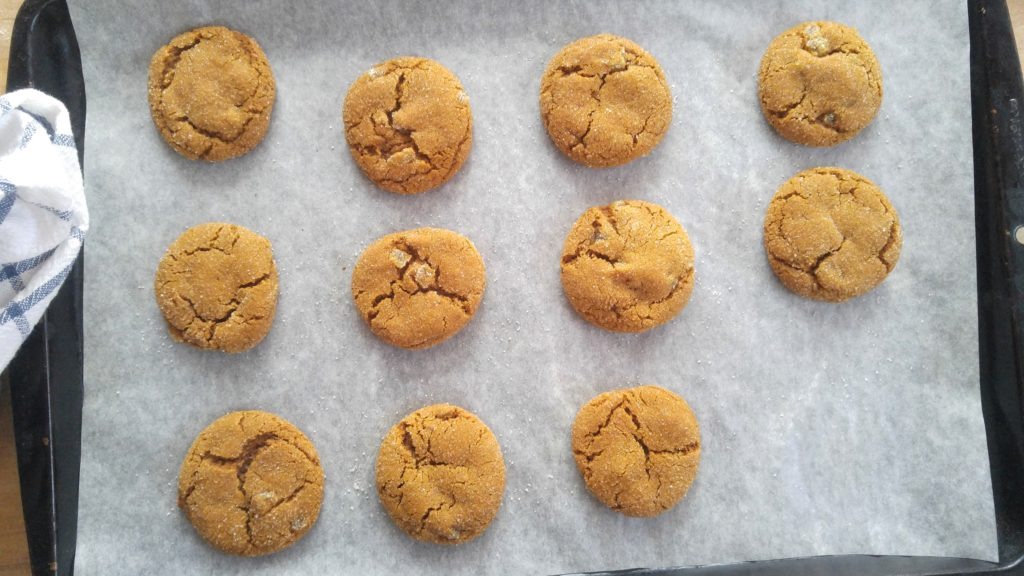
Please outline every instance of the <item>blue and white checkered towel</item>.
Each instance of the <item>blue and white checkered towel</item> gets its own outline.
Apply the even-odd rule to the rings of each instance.
[[[89,224],[81,172],[67,110],[61,102],[39,91],[26,89],[0,96],[0,369],[5,368],[42,315],[73,266]]]

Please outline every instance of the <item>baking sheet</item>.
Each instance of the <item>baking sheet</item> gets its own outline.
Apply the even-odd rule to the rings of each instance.
[[[77,568],[79,574],[198,573],[547,573],[850,553],[960,556],[996,560],[998,550],[979,392],[967,16],[964,2],[617,2],[443,3],[112,2],[72,1],[88,90],[86,185],[94,222],[86,251],[85,321],[86,385]],[[307,537],[286,551],[256,561],[225,556],[204,545],[175,506],[177,469],[195,434],[222,413],[247,407],[277,412],[307,432],[319,451],[328,477],[322,515]],[[906,238],[900,262],[882,287],[840,306],[807,301],[790,294],[773,278],[761,246],[763,213],[776,188],[796,171],[833,164],[863,173],[886,191],[901,216]],[[453,402],[476,412],[498,435],[508,467],[506,494],[499,515],[483,537],[455,549],[412,542],[393,526],[375,497],[372,468],[383,433],[407,412],[432,402]],[[664,205],[687,229],[696,250],[696,285],[688,308],[664,327],[637,336],[606,333],[578,319],[561,293],[558,263],[564,235],[587,206],[636,197]],[[414,198],[377,190],[359,173],[344,144],[340,110],[348,84],[378,61],[408,53],[436,58],[460,76],[474,113],[474,147],[462,171],[446,186]],[[635,39],[661,61],[675,97],[675,115],[667,136],[651,155],[619,169],[595,170],[574,165],[550,145],[536,104],[541,74],[550,56],[572,39],[603,31]],[[267,140],[244,158],[213,165],[185,160],[163,143],[150,121],[146,100],[147,62],[158,47],[185,29],[216,22],[248,32],[262,44],[277,80],[277,99]],[[589,497],[572,460],[568,433],[577,408],[600,391],[653,382],[684,395],[702,422],[703,450],[699,476],[684,502],[656,519],[627,519]],[[270,238],[282,278],[278,315],[268,339],[249,353],[229,355],[199,351],[170,341],[151,292],[154,270],[166,246],[185,228],[204,221],[233,221]],[[480,310],[463,333],[435,349],[408,353],[379,342],[363,325],[349,297],[349,274],[362,249],[384,233],[426,225],[455,229],[473,239],[487,264],[488,286]],[[878,119],[851,142],[829,149],[805,149],[776,137],[757,109],[756,72],[763,50],[776,33],[807,19],[834,19],[857,27],[881,60],[885,95]]]

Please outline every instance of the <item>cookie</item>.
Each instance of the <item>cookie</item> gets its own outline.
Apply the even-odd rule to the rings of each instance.
[[[399,528],[417,540],[441,544],[458,544],[471,540],[484,532],[497,514],[503,495],[505,483],[505,467],[498,442],[491,430],[475,415],[461,408],[446,404],[438,404],[425,407],[406,416],[388,432],[381,445],[376,465],[376,482],[379,498],[388,514]]]
[[[270,242],[265,238],[241,226],[225,223],[205,223],[188,229],[171,244],[158,266],[155,279],[155,291],[157,303],[167,322],[170,333],[174,339],[200,348],[221,350],[227,352],[241,352],[258,344],[269,332],[275,314],[278,291],[278,277]]]
[[[553,143],[565,154],[575,161],[590,167],[609,167],[621,165],[649,153],[660,141],[670,126],[672,114],[672,99],[669,87],[659,63],[642,48],[630,40],[608,34],[602,34],[580,39],[565,46],[550,62],[541,80],[540,109],[544,124]]]
[[[882,282],[895,265],[899,257],[902,244],[902,231],[896,211],[882,191],[868,179],[854,172],[838,168],[813,168],[799,173],[781,186],[769,205],[764,224],[764,243],[771,268],[786,287],[799,295],[818,300],[839,302],[864,294]]]
[[[635,199],[589,209],[579,218],[566,238],[561,259],[561,278],[564,291],[573,308],[585,319],[595,325],[609,330],[623,332],[641,332],[662,324],[676,316],[686,305],[692,292],[694,279],[694,252],[685,230],[663,207]]]
[[[218,26],[198,28],[180,35],[154,53],[149,69],[148,96],[152,118],[161,136],[175,150],[187,158],[221,161],[243,155],[262,141],[267,131],[275,98],[275,83],[267,58],[256,41],[243,33]]]
[[[485,270],[483,260],[469,239],[452,231],[434,228],[420,228],[386,235],[377,240],[364,251],[354,269],[352,277],[352,292],[358,311],[373,333],[390,344],[407,349],[424,349],[441,343],[460,331],[471,319],[479,306],[485,287]]]
[[[401,57],[377,64],[351,84],[343,105],[343,118],[346,139],[353,159],[367,177],[383,189],[403,194],[416,194],[432,189],[448,181],[460,168],[468,156],[472,143],[472,118],[468,98],[457,77],[437,61],[419,57]]]
[[[808,146],[830,146],[849,140],[871,122],[878,112],[883,96],[881,73],[878,61],[870,48],[854,29],[834,22],[821,21],[802,23],[782,33],[771,42],[761,61],[759,77],[759,98],[764,116],[780,135],[791,141]]]
[[[241,411],[228,414],[216,420],[200,433],[192,445],[181,467],[178,488],[178,504],[201,537],[214,547],[224,552],[246,556],[258,556],[273,553],[291,545],[304,536],[317,520],[323,497],[324,474],[316,451],[306,436],[290,423],[273,414],[259,411]]]
[[[578,411],[572,430],[572,447],[576,463],[589,490],[605,505],[628,516],[649,517],[658,515],[676,505],[686,494],[695,478],[700,460],[701,446],[698,422],[687,403],[678,395],[658,386],[642,386],[599,394]]]

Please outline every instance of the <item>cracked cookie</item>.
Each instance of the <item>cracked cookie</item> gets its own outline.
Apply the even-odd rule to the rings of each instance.
[[[157,303],[167,322],[170,333],[174,339],[200,348],[221,350],[227,352],[241,352],[258,344],[269,332],[275,314],[278,291],[278,277],[270,242],[265,238],[243,227],[226,223],[204,223],[188,229],[171,244],[158,266],[155,279],[155,291]]]
[[[839,302],[864,294],[882,282],[895,265],[899,257],[902,244],[902,231],[896,211],[882,191],[868,179],[851,171],[838,168],[815,168],[801,172],[783,184],[770,202],[764,222],[764,243],[771,268],[784,285],[795,293],[816,300]]]
[[[441,544],[459,544],[470,540],[483,533],[496,515],[500,506],[505,486],[505,467],[498,442],[491,430],[475,415],[461,408],[446,404],[438,404],[422,408],[406,416],[388,432],[381,445],[376,465],[376,484],[380,500],[389,515],[398,527],[417,540]]]
[[[188,158],[221,161],[243,155],[262,141],[268,128],[275,97],[275,82],[265,55],[256,41],[243,33],[218,26],[200,28],[181,34],[154,54],[149,68],[148,97],[152,118],[163,139],[175,150]]]
[[[472,120],[468,97],[456,76],[437,61],[418,57],[401,57],[377,64],[353,83],[348,92],[343,105],[343,119],[346,139],[354,160],[367,177],[383,189],[402,194],[416,194],[432,189],[446,182],[460,169],[468,155],[472,144]]]
[[[623,332],[641,332],[669,321],[685,307],[692,293],[694,278],[694,251],[685,230],[663,207],[634,199],[589,209],[579,218],[566,238],[561,259],[561,278],[564,291],[574,309],[585,319],[595,325],[609,330]]]
[[[483,260],[470,240],[464,236],[446,229],[421,228],[386,235],[377,240],[364,251],[353,270],[352,291],[357,309],[374,334],[390,344],[408,349],[424,349],[438,344],[451,337],[466,325],[477,310],[485,288],[485,270]]]
[[[200,433],[192,445],[180,469],[178,489],[178,504],[201,537],[214,547],[224,552],[246,556],[258,556],[273,553],[289,546],[304,536],[317,520],[323,497],[324,476],[317,453],[307,437],[293,425],[276,415],[259,411],[241,411],[228,414],[216,420]]]
[[[572,428],[572,447],[576,463],[589,490],[605,505],[628,516],[641,517],[655,516],[673,507],[685,496],[697,473],[701,450],[699,427],[695,416],[686,402],[679,396],[663,388],[649,385],[603,393],[592,399],[579,410]]]
[[[852,138],[873,120],[880,106],[883,93],[880,66],[872,51],[855,29],[833,22],[803,22],[782,33],[771,42],[761,62],[759,77],[759,93],[761,109],[766,119],[780,135],[791,141],[808,146],[832,146]]]
[[[607,34],[602,34],[575,41],[564,47],[550,62],[541,81],[540,108],[543,122],[554,144],[564,153],[577,162],[592,167],[609,167],[621,165],[649,153],[660,141],[670,126],[672,114],[672,99],[669,87],[659,63],[641,47],[627,39]]]

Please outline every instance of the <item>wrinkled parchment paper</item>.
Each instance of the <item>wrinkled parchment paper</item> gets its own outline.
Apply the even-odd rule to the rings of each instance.
[[[89,92],[85,177],[94,223],[86,248],[86,392],[77,569],[79,574],[465,574],[546,573],[849,553],[941,555],[996,559],[996,538],[986,445],[979,400],[967,18],[963,2],[651,2],[405,3],[84,1],[72,2]],[[255,560],[225,556],[202,543],[175,504],[177,469],[196,433],[227,411],[251,408],[277,412],[309,434],[328,475],[322,515],[307,537],[283,553]],[[763,255],[761,226],[767,203],[779,185],[799,170],[823,164],[851,168],[878,183],[898,210],[906,233],[902,259],[882,287],[841,306],[808,301],[787,292],[774,278]],[[415,543],[392,525],[375,497],[373,464],[386,429],[416,407],[453,402],[478,414],[496,432],[509,470],[504,503],[493,525],[479,540],[454,548]],[[664,205],[687,228],[696,250],[696,286],[689,305],[671,324],[638,336],[606,333],[577,318],[562,294],[558,266],[563,237],[585,208],[628,197]],[[379,61],[408,53],[436,58],[462,79],[474,113],[474,145],[467,164],[447,186],[406,198],[376,189],[357,169],[344,144],[339,110],[350,82]],[[676,102],[672,129],[650,156],[623,167],[596,171],[570,163],[551,145],[541,124],[537,101],[541,71],[561,46],[579,37],[606,31],[634,39],[661,61]],[[246,157],[213,165],[185,160],[159,139],[145,102],[147,66],[157,48],[185,29],[215,23],[243,30],[261,42],[277,80],[277,99],[267,140]],[[684,502],[656,519],[629,519],[605,508],[588,494],[572,460],[568,432],[577,409],[599,391],[653,382],[685,396],[702,423],[703,453],[699,476]],[[234,221],[265,235],[273,244],[282,280],[278,314],[269,338],[240,356],[203,352],[171,341],[153,298],[152,277],[165,248],[185,228],[204,221]],[[480,310],[465,331],[438,348],[416,352],[401,351],[376,340],[357,316],[348,291],[351,269],[363,248],[384,233],[426,225],[450,228],[471,237],[485,259],[489,282]],[[854,140],[830,149],[808,149],[777,138],[757,109],[756,72],[764,49],[776,33],[807,19],[834,19],[857,27],[881,60],[886,95],[878,118]]]

